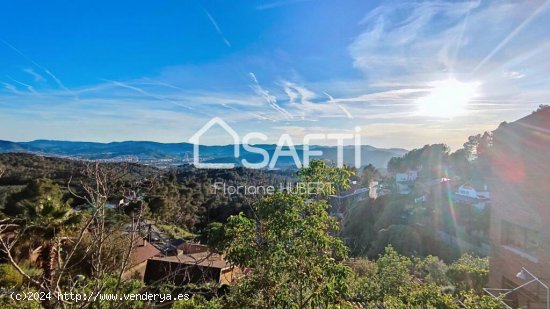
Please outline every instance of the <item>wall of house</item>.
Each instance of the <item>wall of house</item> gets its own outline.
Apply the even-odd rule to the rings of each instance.
[[[222,284],[230,285],[232,284],[241,277],[243,276],[243,273],[241,269],[237,267],[232,267],[224,269],[223,269],[221,273],[220,282]]]
[[[176,262],[157,260],[151,259],[153,260],[148,260],[144,277],[144,282],[147,284],[151,284],[160,281],[168,282],[179,285],[190,283],[200,284],[208,282],[219,282],[221,275],[221,269],[219,268],[210,267],[199,265],[193,265]]]
[[[477,198],[478,196],[476,190],[470,187],[460,186],[457,193],[461,195],[466,196],[473,198]]]
[[[515,277],[517,273],[524,267],[544,281],[550,284],[550,160],[547,154],[550,153],[550,139],[544,128],[537,127],[545,123],[541,122],[536,125],[523,124],[519,125],[508,125],[495,131],[493,151],[491,157],[493,173],[490,184],[492,201],[492,207],[490,237],[493,245],[490,260],[490,268],[489,287],[500,288],[510,284],[518,286],[525,282]],[[538,305],[535,300],[531,302],[530,308],[536,308],[546,303],[545,295],[541,295],[545,298],[540,300]],[[526,304],[529,295],[518,295],[519,304]],[[541,291],[526,289],[526,293],[541,294]],[[545,125],[550,128],[550,117]],[[538,287],[533,284],[532,289]]]
[[[125,272],[123,274],[123,279],[137,279],[141,281],[143,281],[145,273],[147,262],[147,260],[143,262],[130,268]]]
[[[396,176],[396,182],[405,182],[412,181],[416,180],[417,176],[417,174],[416,172],[408,171],[410,172],[402,173],[397,173]]]

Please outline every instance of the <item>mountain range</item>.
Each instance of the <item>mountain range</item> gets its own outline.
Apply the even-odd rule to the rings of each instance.
[[[27,142],[13,142],[0,140],[0,153],[17,152],[29,153],[48,156],[88,160],[130,161],[156,165],[189,163],[193,158],[193,144],[187,143],[162,143],[146,141],[129,141],[105,143],[44,140],[38,140]],[[263,158],[260,154],[244,150],[243,145],[239,145],[241,156],[237,159],[233,157],[234,145],[207,146],[202,144],[199,149],[201,162],[218,163],[239,163],[241,159],[246,159],[252,163],[260,162]],[[404,155],[408,150],[397,148],[385,149],[364,145],[361,148],[361,160],[363,166],[370,163],[378,167],[384,168],[392,157]],[[323,155],[320,158],[336,161],[337,155],[337,148],[333,146],[327,146],[311,145],[310,150],[322,151]],[[344,146],[344,162],[348,164],[354,164],[354,146]],[[276,166],[282,168],[294,166],[293,158],[289,157],[280,157]],[[277,146],[272,144],[261,144],[252,146],[266,150],[271,158]],[[301,160],[303,156],[303,146],[295,146]]]

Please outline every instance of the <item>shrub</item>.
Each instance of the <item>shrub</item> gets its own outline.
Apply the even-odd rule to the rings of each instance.
[[[24,280],[24,279],[23,275],[18,272],[11,264],[3,264],[1,265],[0,266],[0,286],[5,287],[18,287],[22,285]]]

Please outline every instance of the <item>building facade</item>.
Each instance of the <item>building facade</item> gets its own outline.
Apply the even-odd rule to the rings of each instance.
[[[489,288],[513,289],[533,279],[518,275],[523,267],[549,286],[550,282],[550,108],[543,109],[512,123],[502,125],[493,133],[493,145],[490,155],[492,173],[490,186],[491,190],[492,206],[490,236],[492,247],[490,262]],[[530,308],[547,308],[547,288],[536,282],[507,295],[506,300],[511,307]]]

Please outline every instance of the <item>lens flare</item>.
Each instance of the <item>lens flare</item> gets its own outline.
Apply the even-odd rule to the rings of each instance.
[[[433,88],[431,89],[430,93],[425,96],[418,98],[416,102],[418,106],[418,112],[420,115],[437,118],[451,118],[463,114],[471,100],[478,95],[477,90],[480,84],[479,82],[471,82],[467,83],[458,81],[455,79],[446,79],[448,80],[438,81],[432,83]]]

